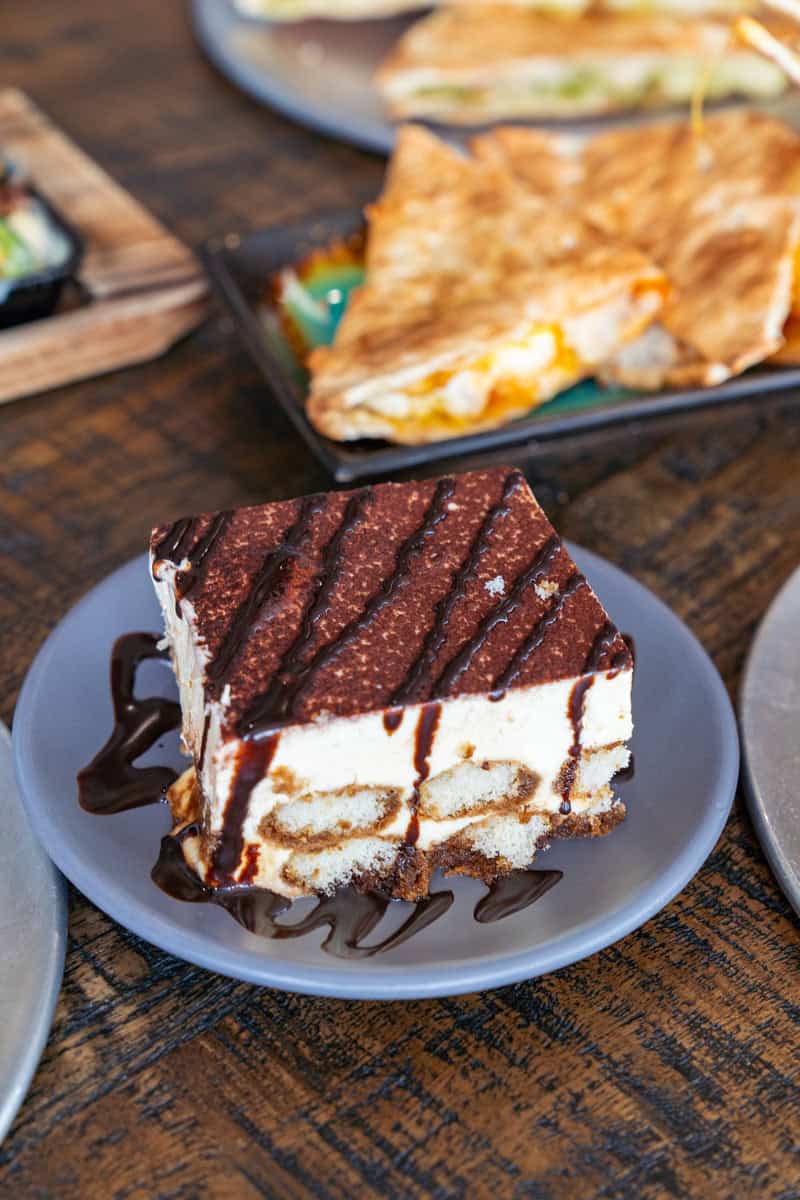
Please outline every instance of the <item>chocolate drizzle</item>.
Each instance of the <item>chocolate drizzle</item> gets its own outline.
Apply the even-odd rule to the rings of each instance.
[[[175,565],[179,566],[181,561],[188,559],[190,565],[188,569],[178,571],[175,581],[176,593],[179,601],[187,596],[204,578],[210,562],[210,553],[230,524],[233,516],[232,511],[228,510],[216,514],[207,531]]]
[[[582,677],[574,685],[570,694],[567,713],[572,727],[573,737],[560,777],[562,801],[559,810],[562,815],[568,815],[571,811],[570,795],[575,779],[581,755],[581,737],[586,694],[594,681],[594,672],[600,670],[615,641],[622,635],[623,648],[617,651],[604,669],[614,673],[634,663],[633,641],[628,636],[619,634],[616,628],[610,621],[606,621],[595,636],[584,663]],[[615,781],[621,782],[633,776],[633,768],[630,764],[630,776],[626,773],[629,768],[623,768],[615,777]],[[573,576],[570,583],[579,578],[585,583],[580,576]]]
[[[223,827],[212,860],[212,875],[217,883],[222,884],[230,881],[239,866],[243,845],[243,830],[252,791],[267,773],[278,746],[280,734],[274,733],[260,742],[241,742],[235,767],[235,781],[223,819]]]
[[[610,621],[606,621],[599,631],[594,640],[585,661],[582,673],[587,675],[600,669],[613,645],[620,635],[615,627]],[[610,663],[604,669],[616,672],[633,662],[633,657],[627,642],[623,637],[624,647],[617,651]]]
[[[415,745],[414,766],[417,773],[417,780],[415,786],[415,792],[421,783],[427,778],[429,771],[429,759],[441,712],[441,705],[437,702],[430,702],[423,705],[421,709],[415,736]]]
[[[411,800],[412,813],[405,839],[404,848],[409,848],[416,844],[419,834],[419,820],[417,811],[419,800],[419,788],[429,775],[429,760],[441,713],[441,704],[435,701],[426,703],[421,707],[415,734],[414,766],[416,773]]]
[[[210,713],[207,712],[204,719],[203,731],[201,741],[200,753],[197,763],[197,769],[198,775],[201,773],[204,765],[210,726]]]
[[[304,655],[312,641],[318,621],[329,612],[332,593],[338,581],[342,563],[344,546],[348,536],[362,521],[366,506],[372,495],[372,489],[364,488],[354,494],[347,503],[342,520],[322,553],[322,566],[314,582],[309,603],[301,620],[297,636],[286,651],[265,692],[256,698],[239,723],[240,732],[245,735],[268,724],[285,718],[291,708],[298,679],[302,678]]]
[[[368,601],[360,615],[349,622],[334,639],[324,645],[296,671],[289,687],[278,692],[274,703],[268,707],[263,696],[257,699],[239,723],[238,731],[241,737],[255,738],[262,737],[290,720],[299,700],[317,673],[332,662],[351,642],[370,626],[378,614],[385,608],[408,579],[413,561],[423,549],[427,539],[438,525],[448,515],[446,505],[455,490],[455,482],[452,476],[446,476],[439,481],[421,524],[402,544],[397,551],[394,569]]]
[[[381,893],[373,891],[362,893],[348,887],[332,897],[322,897],[312,912],[292,925],[275,925],[272,936],[277,938],[300,937],[326,924],[330,931],[320,947],[336,957],[362,958],[385,952],[402,943],[437,920],[451,907],[455,895],[449,890],[433,893],[414,903],[413,910],[409,916],[395,932],[376,944],[366,946],[359,944],[379,923],[392,901]]]
[[[474,919],[480,923],[492,923],[521,911],[536,901],[560,881],[564,873],[558,870],[518,870],[493,881],[486,896],[479,901],[474,910]]]
[[[200,825],[193,823],[162,839],[159,856],[151,874],[154,883],[175,899],[192,903],[210,903],[223,908],[247,929],[259,935],[282,939],[300,937],[326,925],[330,929],[321,947],[328,953],[343,958],[364,958],[392,950],[442,917],[455,900],[452,891],[435,892],[414,903],[411,913],[396,931],[377,943],[362,945],[393,904],[405,904],[375,890],[362,892],[350,886],[332,896],[320,898],[311,912],[289,925],[276,920],[291,907],[291,900],[248,882],[211,887],[203,883],[184,858],[183,842],[201,835]],[[177,775],[169,767],[134,768],[131,762],[154,746],[160,736],[180,725],[180,708],[175,702],[158,697],[138,698],[134,696],[135,673],[141,661],[166,658],[167,652],[158,648],[159,639],[150,633],[132,633],[118,639],[111,654],[111,683],[116,725],[110,739],[78,777],[80,803],[93,814],[111,814],[158,802]],[[532,904],[560,879],[560,871],[518,871],[494,882],[473,912],[480,924],[499,920]],[[241,781],[242,793],[230,802],[245,815],[251,787],[263,776],[278,745],[278,733],[246,746],[247,762],[240,764],[237,787]],[[431,702],[423,706],[417,728],[415,764],[420,784],[426,776],[441,705]],[[238,864],[241,847],[241,827],[219,844],[215,861],[216,877],[223,876]],[[187,529],[175,530],[172,542],[187,535]],[[248,864],[244,874],[252,876],[255,864]]]
[[[375,944],[364,945],[363,941],[375,928],[392,905],[409,903],[395,900],[376,890],[364,891],[351,887],[341,889],[331,896],[320,897],[312,911],[291,924],[276,921],[291,908],[292,901],[268,890],[248,885],[236,885],[213,888],[204,885],[185,861],[181,843],[187,838],[199,836],[199,827],[191,824],[176,835],[168,835],[162,839],[159,857],[151,874],[153,881],[166,893],[181,901],[213,904],[223,908],[241,925],[254,934],[275,939],[297,938],[327,926],[329,931],[321,946],[327,953],[340,958],[366,958],[395,948],[442,917],[454,903],[454,893],[450,890],[435,892],[413,903],[412,911],[396,931]],[[499,921],[526,908],[540,898],[562,878],[562,871],[519,870],[494,881],[474,909],[474,920],[483,924]]]
[[[568,706],[568,716],[573,730],[573,739],[561,772],[561,790],[562,800],[560,811],[564,816],[571,812],[570,795],[574,782],[580,758],[581,746],[581,735],[586,694],[594,681],[594,676],[580,678],[574,685],[571,691]]]
[[[591,646],[584,663],[582,674],[587,674],[597,671],[617,637],[616,627],[610,622],[606,621],[597,634]]]
[[[182,847],[184,841],[188,838],[200,836],[200,829],[198,824],[191,824],[183,827],[177,834],[169,834],[162,838],[158,858],[151,872],[151,878],[161,890],[173,898],[184,902],[199,903],[211,902],[213,890],[202,883],[199,878],[186,861]]]
[[[399,727],[403,720],[404,710],[401,708],[389,708],[384,711],[383,718],[384,727],[388,735],[393,734]]]
[[[339,958],[364,958],[391,950],[439,919],[452,906],[454,895],[450,890],[430,894],[414,904],[412,912],[396,931],[377,943],[366,946],[361,943],[381,921],[390,905],[397,902],[375,890],[361,892],[352,887],[341,889],[332,896],[320,897],[312,911],[293,923],[279,924],[276,918],[290,910],[293,901],[268,890],[248,885],[237,885],[212,888],[203,884],[185,861],[181,843],[189,836],[199,836],[198,826],[187,826],[179,835],[168,835],[162,839],[159,856],[151,874],[152,879],[163,891],[177,899],[195,903],[210,903],[223,908],[241,925],[254,934],[275,939],[298,938],[326,925],[329,931],[320,948]]]
[[[130,633],[117,639],[112,650],[110,671],[112,700],[115,724],[111,736],[89,765],[78,773],[79,802],[84,809],[95,814],[114,814],[159,801],[177,774],[166,766],[135,767],[133,763],[168,732],[181,726],[181,708],[174,701],[158,697],[139,699],[134,696],[135,675],[140,663],[150,659],[167,660],[168,652],[159,648],[159,637],[149,633]]]
[[[476,632],[442,670],[432,689],[435,695],[444,697],[451,691],[460,677],[469,667],[473,660],[497,625],[506,622],[522,601],[527,590],[545,575],[561,550],[561,543],[557,535],[552,535],[538,551],[529,566],[518,576],[507,596],[490,610],[480,622]]]
[[[413,702],[447,638],[448,622],[454,608],[463,597],[468,582],[475,574],[485,553],[491,545],[491,537],[498,522],[509,515],[511,508],[509,502],[515,493],[526,482],[520,472],[515,471],[508,476],[504,484],[499,502],[489,509],[465,558],[453,577],[451,587],[437,603],[434,609],[434,621],[424,641],[418,657],[411,665],[404,680],[396,689],[391,700],[391,704],[405,704]]]
[[[587,583],[582,574],[576,572],[568,580],[561,592],[556,596],[548,609],[516,652],[506,668],[494,683],[490,699],[499,698],[516,681],[529,659],[542,645],[550,628],[556,623],[567,600]]]
[[[177,565],[185,559],[193,540],[192,536],[195,522],[193,518],[180,518],[171,525],[164,536],[153,548],[153,555],[154,565],[160,560],[167,560]]]
[[[178,570],[175,579],[175,606],[177,614],[181,614],[181,600],[201,582],[208,568],[210,552],[222,536],[233,518],[233,512],[227,509],[214,516],[205,534],[194,540],[195,518],[183,518],[172,524],[164,536],[153,548],[153,575],[158,579],[158,562],[167,561],[180,568],[182,563],[188,561],[188,567]]]
[[[166,581],[179,600],[183,588],[193,588],[192,635],[216,655],[206,699],[225,698],[225,735],[257,740],[292,724],[305,724],[320,718],[374,713],[465,694],[484,695],[503,692],[498,680],[514,676],[513,687],[576,675],[607,616],[589,587],[571,598],[576,570],[518,471],[504,467],[423,484],[379,484],[338,495],[316,496],[179,521],[159,528],[152,539],[153,551],[180,559]],[[603,659],[603,667],[623,649],[618,636]],[[249,612],[252,618],[240,641],[235,634]],[[307,520],[307,506],[324,507],[318,518]],[[569,605],[560,622],[554,607]]]
[[[286,532],[280,545],[268,551],[252,581],[248,592],[237,608],[219,647],[208,665],[206,675],[208,693],[213,697],[219,697],[256,617],[267,602],[277,600],[286,584],[290,564],[296,556],[296,552],[308,535],[314,518],[326,506],[326,496],[314,495],[303,499],[296,519]]]

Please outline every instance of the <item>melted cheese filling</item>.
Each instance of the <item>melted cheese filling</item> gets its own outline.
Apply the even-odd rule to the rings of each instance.
[[[371,399],[370,407],[391,421],[423,420],[453,428],[471,424],[476,420],[524,411],[537,403],[542,374],[555,372],[567,379],[580,376],[582,366],[579,356],[567,343],[560,328],[556,326],[535,326],[527,336],[447,369],[436,370],[419,380]]]
[[[638,336],[656,317],[669,291],[665,277],[655,274],[631,282],[628,287],[561,320],[558,324],[537,322],[489,350],[475,350],[472,356],[448,363],[441,357],[426,370],[407,368],[389,383],[373,376],[347,391],[347,406],[367,408],[400,436],[424,430],[425,437],[449,436],[465,431],[494,426],[523,415],[586,376],[593,374],[598,365],[614,357],[621,345]]]

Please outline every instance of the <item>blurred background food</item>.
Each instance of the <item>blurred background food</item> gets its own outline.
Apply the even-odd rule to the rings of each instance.
[[[518,5],[446,7],[413,25],[392,50],[377,73],[377,84],[394,118],[424,117],[445,123],[479,124],[500,119],[570,117],[686,103],[701,84],[709,101],[738,96],[768,99],[780,95],[787,82],[779,66],[730,38],[730,18],[648,12],[589,13],[575,17],[545,15]],[[769,27],[780,33],[786,22],[781,17],[768,17]]]
[[[423,7],[403,0],[287,0],[193,0],[195,28],[209,56],[234,82],[263,101],[329,133],[384,152],[391,150],[398,121],[412,119],[452,128],[455,135],[502,121],[590,123],[600,118],[637,120],[684,107],[701,92],[706,105],[735,100],[758,104],[778,113],[793,73],[800,28],[786,11],[787,0],[771,0],[768,7],[751,0],[520,0],[453,0]]]

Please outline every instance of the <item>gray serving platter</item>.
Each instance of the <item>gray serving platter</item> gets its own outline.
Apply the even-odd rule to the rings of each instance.
[[[372,80],[376,69],[399,37],[424,11],[393,18],[354,21],[316,20],[293,22],[269,22],[244,16],[230,0],[192,0],[191,10],[195,34],[206,55],[231,82],[258,101],[311,128],[379,153],[391,153],[397,128],[389,118]],[[604,128],[661,119],[665,110],[632,111],[573,121],[538,121],[539,126],[589,133]],[[767,104],[754,104],[791,121],[800,117],[800,98],[790,90],[785,97]],[[475,131],[453,126],[450,135],[461,140]],[[666,111],[674,116],[686,111],[686,106]]]
[[[800,916],[800,571],[799,567],[785,584],[768,609],[750,649],[740,689],[739,706],[743,753],[745,793],[755,828],[769,863],[788,900]]]
[[[62,879],[34,835],[19,796],[14,773],[11,738],[5,726],[0,724],[0,937],[0,1143],[25,1097],[46,1042],[61,984],[65,955],[67,916],[66,890]]]
[[[218,907],[178,902],[158,890],[149,877],[161,836],[169,830],[169,813],[160,805],[111,816],[92,816],[78,806],[74,776],[93,756],[110,731],[109,656],[115,637],[132,630],[158,630],[162,625],[145,557],[131,561],[94,588],[61,622],[39,652],[23,686],[14,721],[17,772],[28,813],[40,840],[67,877],[104,911],[142,937],[176,955],[214,971],[279,989],[346,998],[406,999],[468,992],[507,984],[553,971],[606,947],[650,919],[686,885],[713,848],[728,815],[738,775],[739,752],[735,720],[724,685],[701,646],[676,616],[649,591],[601,558],[573,546],[574,557],[619,625],[634,636],[638,653],[634,695],[636,775],[623,789],[629,817],[606,839],[562,841],[537,857],[537,867],[562,870],[564,877],[531,908],[490,926],[474,922],[473,907],[485,888],[473,879],[446,880],[456,899],[443,918],[387,954],[363,960],[338,960],[321,951],[322,931],[289,941],[264,939],[247,932]],[[150,663],[140,672],[137,694],[174,694],[174,680],[164,664]],[[181,763],[176,737],[141,760]],[[407,915],[407,905],[397,904],[373,935],[383,938]]]

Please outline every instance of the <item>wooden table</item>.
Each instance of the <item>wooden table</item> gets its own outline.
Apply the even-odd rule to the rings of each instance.
[[[0,1193],[21,1198],[368,1197],[684,1198],[800,1197],[800,929],[765,864],[739,799],[714,855],[682,895],[643,928],[601,954],[545,979],[466,998],[394,1005],[309,999],[264,991],[186,965],[137,940],[73,892],[65,979],[51,1040],[26,1101],[0,1153]],[[48,631],[83,592],[144,546],[151,524],[184,511],[280,497],[324,486],[325,480],[281,415],[273,411],[226,318],[219,315],[160,362],[13,404],[0,413],[0,620],[5,635],[0,667],[0,715],[8,721],[29,660]],[[2,81],[22,87],[172,228],[191,242],[367,198],[380,182],[381,162],[297,128],[240,97],[206,65],[193,46],[183,6],[147,0],[132,4],[42,2],[8,6],[3,18]],[[679,422],[561,443],[525,464],[540,498],[565,534],[609,557],[661,595],[704,641],[733,693],[754,628],[777,588],[800,559],[800,397],[778,397]]]

